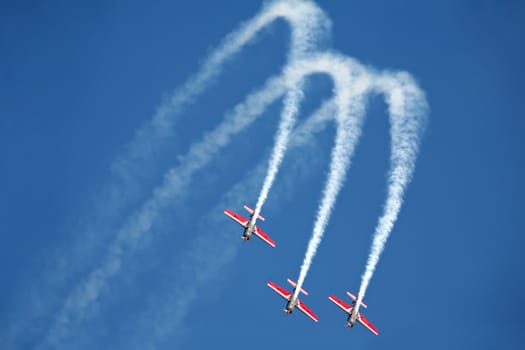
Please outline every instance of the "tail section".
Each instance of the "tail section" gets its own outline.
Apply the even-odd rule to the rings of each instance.
[[[289,278],[287,279],[288,283],[289,283],[295,288],[297,287],[297,283]],[[308,292],[302,288],[300,288],[300,292],[301,292],[306,295],[308,295]]]
[[[349,291],[347,291],[347,294],[354,302],[355,303],[357,299],[357,297]],[[360,305],[365,308],[367,308],[367,306],[362,300]]]
[[[253,209],[247,205],[244,205],[244,207],[252,216],[254,213],[254,209]],[[262,214],[259,213],[258,218],[259,219],[263,221],[265,221],[265,219],[262,215]]]

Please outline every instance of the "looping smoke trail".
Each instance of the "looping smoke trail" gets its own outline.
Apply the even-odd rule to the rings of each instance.
[[[106,259],[83,280],[65,301],[42,345],[44,347],[48,345],[57,345],[66,334],[70,323],[82,319],[84,313],[88,307],[99,299],[101,292],[110,278],[120,271],[121,263],[124,255],[134,251],[141,239],[148,233],[160,210],[175,194],[180,195],[191,179],[192,175],[208,163],[230,140],[233,135],[243,130],[253,122],[266,108],[270,104],[285,93],[286,86],[280,77],[269,78],[263,87],[249,95],[244,102],[235,107],[232,114],[227,116],[214,131],[207,134],[201,142],[193,144],[188,153],[182,160],[179,166],[168,171],[162,184],[154,190],[151,198],[135,213],[118,233],[116,239],[110,247]]]
[[[392,230],[402,205],[405,191],[412,177],[414,170],[422,132],[426,120],[428,108],[424,94],[407,73],[399,73],[394,75],[386,74],[378,78],[376,88],[385,94],[389,109],[391,128],[391,163],[388,180],[388,193],[383,213],[378,221],[373,238],[371,249],[363,276],[356,303],[356,311],[358,311],[387,240]]]
[[[82,319],[87,309],[100,298],[100,294],[110,278],[118,273],[124,256],[131,253],[149,231],[165,202],[180,192],[193,173],[203,167],[220,148],[228,143],[232,135],[242,130],[273,101],[288,91],[269,171],[257,207],[260,210],[281,163],[302,95],[302,78],[313,72],[325,72],[334,78],[338,126],[335,144],[331,154],[330,172],[316,218],[312,238],[309,243],[298,281],[298,288],[302,285],[322,237],[338,193],[343,183],[360,132],[364,108],[363,96],[369,88],[369,72],[352,61],[334,54],[306,55],[314,50],[322,36],[327,34],[331,23],[319,8],[309,1],[291,0],[269,2],[257,16],[242,25],[240,29],[230,34],[205,62],[199,72],[178,89],[170,100],[159,108],[150,124],[137,132],[136,139],[128,146],[127,155],[114,162],[114,172],[123,178],[140,172],[134,166],[137,160],[143,160],[169,133],[174,124],[173,116],[179,113],[200,94],[219,73],[224,62],[252,40],[259,31],[277,18],[282,17],[290,23],[292,30],[292,37],[285,82],[276,78],[268,82],[265,88],[255,93],[214,131],[206,136],[203,142],[193,145],[181,165],[166,174],[163,184],[154,190],[152,195],[126,223],[109,249],[106,258],[77,285],[65,300],[40,347],[57,347],[68,332],[71,323]],[[419,142],[418,136],[399,137],[400,142],[395,147],[393,142],[392,169],[389,182],[389,197],[386,204],[384,216],[380,219],[373,247],[359,296],[361,300],[401,205],[404,191],[413,170],[413,162],[417,148],[411,153],[414,141]],[[392,119],[398,114],[400,120],[409,114],[406,110],[411,95],[406,93],[412,85],[388,87],[391,82],[388,76],[380,87],[388,91]],[[392,122],[392,134],[405,133],[409,122]]]
[[[334,99],[337,110],[336,117],[337,127],[335,143],[331,153],[330,170],[316,218],[313,231],[300,271],[293,297],[297,299],[300,288],[303,284],[323,235],[338,194],[343,184],[350,161],[361,132],[361,126],[364,113],[364,106],[363,97],[369,86],[368,77],[363,69],[352,60],[334,53],[316,55],[310,62],[305,60],[303,64],[318,72],[327,73],[334,80]]]
[[[356,305],[356,311],[358,309],[381,253],[401,207],[404,191],[412,175],[420,138],[421,126],[425,118],[426,102],[423,94],[407,73],[383,73],[379,75],[374,71],[361,65],[349,58],[341,58],[339,68],[335,73],[333,62],[327,71],[334,80],[338,120],[336,139],[331,158],[330,171],[317,214],[313,230],[301,268],[293,298],[297,298],[322,238],[338,193],[342,187],[353,152],[361,131],[361,126],[365,108],[364,100],[373,89],[378,90],[386,95],[391,121],[392,144],[391,169],[389,179],[389,195],[385,205],[385,211],[379,222]]]
[[[291,40],[295,49],[290,49],[289,59],[293,59],[302,52],[306,52],[316,47],[321,40],[329,34],[331,23],[322,10],[310,1],[294,0],[277,0],[269,3],[261,9],[258,15],[242,24],[239,29],[227,35],[218,48],[204,62],[198,73],[192,77],[176,90],[171,98],[159,108],[153,119],[153,124],[159,133],[168,131],[173,127],[173,115],[180,112],[208,87],[211,81],[221,73],[224,63],[250,42],[260,31],[278,18],[282,17],[288,21],[291,27]]]
[[[192,248],[181,260],[185,262],[185,266],[190,266],[193,271],[187,282],[179,280],[183,275],[181,266],[176,266],[173,275],[177,277],[175,282],[163,291],[164,296],[155,296],[156,303],[148,306],[137,318],[138,324],[131,338],[127,337],[124,348],[137,349],[155,349],[158,344],[175,335],[179,335],[193,303],[199,296],[199,292],[227,266],[233,261],[240,245],[236,244],[232,246],[230,238],[223,240],[214,233],[213,239],[216,243],[212,253],[210,253],[209,237],[205,236],[210,230],[206,230],[196,234],[197,238]],[[320,108],[294,129],[289,142],[289,151],[311,142],[313,135],[320,132],[327,123],[332,120],[335,113],[335,107],[333,99],[324,102]],[[261,162],[246,178],[243,182],[237,184],[221,199],[213,212],[222,210],[224,203],[235,203],[242,199],[239,194],[249,192],[257,185],[258,181],[265,171],[265,166]],[[205,227],[211,226],[216,227],[218,223],[210,224],[214,219],[214,215],[203,220]],[[140,322],[144,319],[148,320],[147,326]],[[296,162],[303,161],[300,157]]]
[[[252,226],[258,217],[267,198],[285,154],[290,134],[295,124],[299,104],[304,95],[302,81],[297,81],[292,83],[290,90],[285,98],[284,106],[267,172],[256,203],[253,215],[251,217],[249,225]],[[300,16],[295,19],[294,23],[288,65],[308,55],[319,42],[319,33],[326,33],[326,31],[320,31],[319,28],[330,28],[329,22],[321,12],[319,8],[315,9],[309,5],[306,9],[301,11]],[[299,2],[291,2],[288,4],[283,3],[282,6],[286,7],[286,13],[291,9],[287,6],[294,8],[307,4]]]
[[[277,0],[267,3],[256,16],[240,25],[239,29],[232,32],[225,37],[220,44],[203,62],[198,72],[192,76],[181,86],[175,90],[170,98],[160,105],[149,123],[137,131],[133,140],[126,148],[125,154],[115,160],[111,166],[113,174],[119,181],[110,185],[108,190],[109,194],[106,199],[109,204],[105,206],[105,210],[115,212],[124,205],[123,201],[129,199],[130,195],[138,185],[138,179],[143,177],[144,170],[149,168],[143,166],[144,161],[152,158],[152,153],[171,135],[177,116],[201,94],[210,86],[212,81],[220,75],[226,62],[239,52],[242,48],[249,44],[260,31],[279,18],[283,18],[289,23],[291,31],[291,47],[288,53],[288,61],[292,60],[311,50],[317,49],[318,44],[329,37],[331,29],[331,22],[324,12],[314,3],[308,0]]]
[[[324,12],[314,3],[308,0],[275,0],[266,4],[255,17],[241,24],[239,28],[227,35],[218,46],[203,62],[198,72],[190,78],[172,93],[171,97],[158,107],[151,121],[137,131],[131,143],[126,146],[125,154],[117,158],[111,165],[112,173],[116,180],[109,184],[104,200],[105,204],[103,210],[105,216],[109,216],[108,212],[116,214],[131,198],[145,172],[149,167],[143,165],[146,160],[153,159],[152,155],[172,133],[178,115],[212,84],[210,83],[221,74],[225,63],[251,42],[258,33],[277,19],[282,17],[289,23],[291,31],[291,48],[287,55],[289,62],[314,49],[323,41],[329,38],[331,27],[331,22]]]
[[[131,173],[125,170],[134,170],[131,165],[137,160],[146,158],[151,149],[156,148],[151,144],[162,140],[173,126],[173,116],[178,113],[209,85],[210,80],[219,74],[223,63],[249,42],[261,29],[280,17],[288,21],[291,27],[291,48],[288,59],[293,60],[314,48],[322,38],[328,35],[331,24],[323,11],[310,1],[290,0],[269,2],[256,17],[242,25],[240,29],[228,35],[218,49],[206,60],[199,72],[178,89],[170,100],[159,108],[150,125],[138,131],[135,139],[128,148],[127,156],[115,162],[114,169],[120,170],[121,175]],[[119,233],[116,240],[110,247],[107,259],[76,287],[63,304],[54,324],[45,338],[44,343],[56,343],[65,335],[72,319],[81,319],[83,313],[89,305],[99,298],[100,291],[107,284],[107,279],[118,272],[123,254],[129,252],[139,238],[148,232],[157,213],[162,200],[177,191],[173,189],[165,189],[163,185],[161,189],[156,189],[153,195]],[[177,169],[184,174],[193,172],[192,167],[198,168],[209,159],[197,152],[195,162],[191,161],[188,168]],[[170,171],[163,182],[168,183],[172,177],[175,182],[180,181],[180,177]],[[203,146],[205,154],[210,150]],[[221,145],[220,136],[216,142]]]
[[[333,204],[332,199],[339,191],[340,185],[335,185],[341,182],[346,170],[339,170],[339,164],[344,161],[344,155],[348,151],[352,152],[353,145],[357,140],[353,141],[354,133],[347,130],[357,126],[346,127],[348,123],[353,124],[347,116],[347,104],[352,100],[351,91],[352,87],[351,83],[353,71],[351,71],[352,61],[334,53],[316,53],[293,62],[287,68],[291,89],[287,97],[272,156],[266,177],[259,195],[254,213],[251,218],[250,225],[254,224],[268,195],[285,153],[287,141],[297,113],[302,96],[302,81],[306,75],[316,72],[326,73],[332,77],[336,86],[336,103],[339,107],[338,118],[339,131],[332,159],[332,167],[337,167],[330,171],[328,184],[329,190],[321,206],[316,230],[314,235],[315,239],[309,247],[307,265],[311,265],[311,256],[320,242],[319,236],[323,236],[318,230],[324,230]],[[303,267],[301,276],[298,283],[302,284],[308,267]],[[355,102],[353,106],[356,110],[359,103]],[[358,116],[356,124],[360,124]],[[349,138],[349,142],[342,141]],[[354,87],[360,87],[354,83]]]

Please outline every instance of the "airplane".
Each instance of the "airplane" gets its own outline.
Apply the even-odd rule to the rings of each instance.
[[[289,301],[288,302],[284,310],[287,314],[291,314],[294,308],[296,307],[305,314],[316,322],[318,322],[318,316],[314,313],[298,298],[294,298],[293,296],[297,287],[297,283],[289,278],[287,280],[294,288],[292,292],[290,292],[274,283],[270,281],[266,284],[285,299]],[[300,292],[308,296],[308,292],[302,288],[300,288]]]
[[[266,219],[260,214],[256,217],[254,217],[254,210],[245,204],[244,207],[251,215],[249,220],[240,215],[228,209],[223,210],[225,214],[245,228],[242,237],[245,241],[249,240],[252,234],[254,234],[261,239],[274,248],[277,244],[265,233],[257,226],[255,224],[257,218],[264,221]]]
[[[347,327],[352,327],[355,325],[356,321],[360,323],[376,335],[379,335],[379,330],[359,312],[355,308],[355,303],[357,299],[355,295],[348,291],[347,292],[348,296],[353,299],[352,306],[339,299],[333,295],[329,295],[329,299],[342,309],[349,315],[347,321]],[[364,302],[360,302],[362,307],[367,308],[367,306]]]

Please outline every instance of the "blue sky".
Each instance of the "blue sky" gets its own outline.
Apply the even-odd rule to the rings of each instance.
[[[385,102],[378,98],[371,101],[361,139],[323,241],[304,285],[311,294],[303,299],[321,318],[317,325],[297,312],[287,318],[282,311],[285,302],[264,285],[269,279],[284,286],[286,277],[297,278],[326,176],[335,128],[329,126],[306,145],[288,153],[263,211],[268,220],[261,225],[279,244],[274,250],[255,239],[243,245],[240,228],[221,214],[224,204],[241,213],[243,203],[254,204],[272,145],[282,101],[274,102],[257,122],[236,137],[161,208],[146,236],[122,246],[121,264],[97,297],[81,314],[73,315],[59,344],[61,348],[171,348],[200,349],[207,346],[260,349],[275,345],[314,348],[326,345],[366,348],[524,348],[521,334],[525,286],[522,253],[524,225],[520,219],[523,208],[522,105],[525,55],[521,43],[524,32],[524,7],[519,1],[389,1],[353,1],[342,3],[317,1],[332,21],[332,38],[324,44],[373,68],[409,71],[427,95],[430,113],[413,179],[406,194],[406,200],[365,298],[369,306],[365,314],[381,331],[377,338],[362,328],[345,329],[345,315],[327,300],[328,293],[343,297],[346,290],[358,291],[375,224],[385,200],[390,140]],[[135,136],[173,92],[189,78],[226,35],[259,11],[261,2],[145,2],[141,1],[76,3],[57,1],[2,3],[0,7],[0,135],[1,150],[0,243],[0,340],[15,349],[44,348],[66,300],[111,252],[112,245],[161,182],[167,170],[179,165],[190,146],[220,122],[226,113],[285,65],[290,28],[281,20],[261,32],[255,41],[225,65],[223,73],[180,115],[171,135],[161,140]],[[305,119],[331,92],[332,84],[326,76],[311,77],[300,117]],[[148,157],[120,167],[118,162],[138,138]]]

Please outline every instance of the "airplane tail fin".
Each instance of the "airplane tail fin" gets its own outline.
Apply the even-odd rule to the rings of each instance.
[[[247,205],[244,205],[244,207],[249,213],[253,215],[254,213],[254,209],[253,209]],[[265,221],[265,219],[262,215],[262,214],[259,213],[258,218],[259,219],[263,221]]]
[[[347,291],[347,294],[355,303],[357,299],[357,297],[349,291]],[[361,300],[361,305],[362,307],[367,308],[367,305],[362,301]]]
[[[287,279],[288,283],[289,283],[295,288],[297,287],[297,283],[289,278]],[[301,292],[306,295],[308,295],[308,293],[305,289],[301,288],[300,287],[300,292]]]

